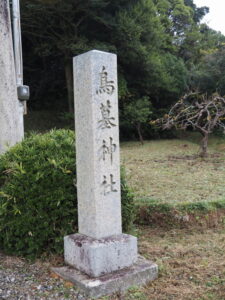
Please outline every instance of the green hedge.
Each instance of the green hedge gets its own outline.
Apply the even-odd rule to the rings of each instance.
[[[0,249],[4,250],[6,253],[27,256],[32,258],[52,252],[61,253],[63,250],[63,236],[77,231],[77,209],[75,156],[74,133],[69,130],[54,130],[45,134],[33,134],[29,136],[23,141],[12,148],[6,153],[0,157]],[[133,220],[134,212],[133,197],[128,188],[125,179],[123,169],[122,172],[121,184],[122,196],[122,205],[123,227],[125,231],[129,229]]]

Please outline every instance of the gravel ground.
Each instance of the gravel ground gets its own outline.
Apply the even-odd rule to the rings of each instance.
[[[80,294],[74,287],[71,283],[62,280],[55,275],[50,271],[50,264],[37,262],[34,264],[29,264],[22,259],[6,256],[0,252],[0,299],[19,300],[39,300],[46,299],[50,300],[53,299],[62,300],[66,299],[87,300],[87,298]]]

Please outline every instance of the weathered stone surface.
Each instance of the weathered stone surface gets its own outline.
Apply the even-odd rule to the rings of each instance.
[[[98,239],[122,233],[121,222],[120,170],[119,145],[118,101],[117,78],[117,59],[116,55],[104,52],[93,50],[74,58],[74,76],[75,108],[76,148],[78,205],[79,233]]]
[[[23,121],[23,105],[18,101],[17,96],[17,91],[16,82],[14,61],[12,41],[11,27],[10,16],[9,12],[8,1],[0,1],[0,154],[6,151],[8,146],[12,146],[23,139],[24,132]]]
[[[135,263],[137,260],[137,241],[136,237],[125,234],[110,237],[97,240],[83,235],[75,234],[64,237],[64,250],[65,262],[70,265],[84,272],[92,277],[98,277],[104,274],[110,273],[117,270],[128,267]]]
[[[130,287],[135,286],[144,285],[157,278],[158,274],[158,269],[157,265],[140,257],[139,257],[138,261],[130,267],[96,278],[91,278],[83,273],[75,269],[70,267],[52,268],[53,272],[54,272],[64,279],[69,281],[75,284],[79,289],[89,297],[98,298],[115,292],[124,291]]]
[[[157,277],[157,265],[140,258],[137,262],[137,239],[131,235],[122,234],[121,217],[120,166],[119,147],[117,68],[116,55],[94,50],[74,58],[75,121],[76,133],[77,178],[79,234],[65,236],[64,241],[65,262],[71,267],[58,268],[53,270],[60,276],[77,284],[88,296],[97,297],[126,289],[133,285],[145,284]]]

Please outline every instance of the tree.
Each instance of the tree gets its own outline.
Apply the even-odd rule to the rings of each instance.
[[[127,105],[135,106],[137,99],[148,97],[149,104],[156,111],[159,117],[161,109],[167,109],[186,92],[202,82],[207,81],[212,85],[211,79],[223,85],[223,76],[218,81],[215,72],[215,77],[210,77],[211,72],[205,72],[203,57],[210,55],[219,49],[223,44],[225,37],[208,28],[205,24],[200,24],[201,19],[209,10],[205,7],[197,8],[192,0],[119,0],[115,1],[103,0],[21,0],[22,26],[25,63],[25,77],[31,88],[31,100],[30,105],[35,109],[53,109],[59,111],[65,110],[67,106],[72,113],[73,109],[72,57],[92,49],[116,53],[118,57],[120,114],[125,117],[124,111]],[[212,66],[211,70],[217,68],[215,59]],[[124,134],[129,134],[124,126]],[[200,74],[202,79],[198,81]],[[68,104],[64,99],[68,98]]]
[[[21,0],[24,54],[26,58],[25,63],[25,75],[30,81],[32,97],[31,105],[36,108],[45,107],[54,107],[62,108],[67,88],[69,110],[72,111],[73,104],[72,63],[72,57],[94,48],[99,50],[113,52],[118,54],[119,75],[127,82],[127,93],[135,94],[134,101],[146,95],[151,98],[153,105],[160,105],[165,93],[170,102],[182,94],[184,86],[183,73],[179,74],[181,68],[185,67],[182,61],[168,53],[171,59],[168,64],[165,54],[167,34],[162,26],[157,9],[152,0],[125,0],[111,1],[101,0],[95,1],[69,0],[65,1],[59,0]],[[176,65],[180,65],[180,69],[174,77]]]
[[[158,9],[152,0],[142,0],[133,5],[128,9],[121,10],[116,16],[116,22],[117,26],[114,29],[114,33],[112,36],[112,41],[116,48],[118,55],[119,69],[126,81],[128,90],[127,99],[122,99],[125,103],[121,105],[121,109],[131,102],[131,97],[134,105],[136,100],[146,96],[150,99],[153,106],[158,108],[169,104],[182,95],[183,91],[186,86],[186,79],[187,75],[186,68],[182,60],[166,50],[167,38],[168,33],[166,33],[162,24]]]
[[[28,48],[29,52],[32,45],[33,53],[31,60],[33,62],[39,55],[42,66],[46,69],[43,75],[46,80],[50,81],[54,74],[50,77],[46,77],[47,69],[55,65],[54,71],[58,72],[63,70],[59,67],[63,65],[65,81],[62,85],[67,87],[68,103],[69,112],[73,112],[73,86],[72,63],[72,57],[94,48],[107,51],[115,51],[115,47],[112,44],[110,38],[113,32],[113,25],[115,28],[115,14],[121,9],[136,1],[120,0],[115,3],[104,0],[92,1],[94,0],[32,0],[22,0],[21,5],[22,25],[25,50]],[[49,85],[44,85],[44,91],[49,88]],[[60,92],[58,83],[56,87],[58,91],[57,96]],[[42,77],[38,79],[43,83]]]
[[[197,67],[197,68],[195,72],[193,72],[193,80],[192,85],[194,88],[198,88],[201,92],[207,93],[211,93],[215,91],[216,91],[222,95],[225,95],[225,48],[224,46],[219,49],[214,51],[213,53],[205,55],[201,62]]]
[[[223,121],[225,118],[225,99],[217,94],[215,94],[209,97],[205,94],[191,93],[181,98],[170,110],[164,117],[150,123],[155,124],[160,127],[164,130],[173,128],[185,130],[191,128],[195,130],[200,132],[202,136],[200,157],[207,157],[208,140],[209,134],[213,133],[216,128],[221,128],[225,131],[225,124]]]
[[[143,146],[144,142],[141,129],[141,125],[147,122],[147,121],[152,113],[151,111],[149,98],[145,96],[145,97],[139,99],[134,102],[130,103],[124,107],[124,117],[123,119],[127,121],[134,126],[137,131],[139,138],[140,141]]]
[[[194,14],[193,18],[196,23],[199,23],[206,14],[209,13],[209,7],[204,6],[202,7],[198,7],[194,4],[193,0],[184,0],[185,5],[191,7],[193,9],[194,13]]]

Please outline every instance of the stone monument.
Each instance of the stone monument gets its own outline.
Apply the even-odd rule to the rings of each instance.
[[[23,105],[19,100],[18,102],[17,91],[15,69],[14,60],[11,27],[9,8],[8,1],[0,1],[0,154],[6,151],[9,146],[12,146],[23,139],[24,134],[23,115]]]
[[[78,217],[79,233],[64,237],[64,254],[67,267],[52,269],[58,274],[64,278],[78,285],[88,296],[97,297],[117,291],[126,289],[133,285],[145,284],[157,277],[157,265],[150,262],[138,256],[137,249],[137,241],[136,237],[122,233],[121,216],[120,168],[119,130],[118,109],[117,72],[117,58],[114,54],[93,50],[74,58],[75,121],[76,139],[77,181],[78,205]]]

